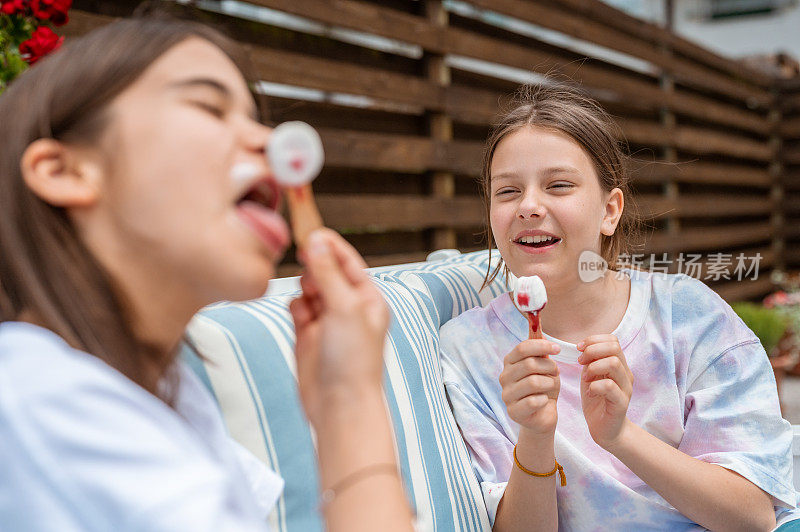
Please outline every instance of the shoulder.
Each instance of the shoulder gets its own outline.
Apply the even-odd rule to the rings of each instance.
[[[748,342],[759,342],[757,338],[725,300],[702,281],[683,274],[671,275],[671,302],[673,331],[683,332],[716,345],[720,351]]]
[[[670,330],[664,333],[670,337],[676,358],[685,358],[689,375],[698,374],[726,353],[741,353],[762,350],[759,340],[723,298],[702,281],[684,274],[650,274],[654,303],[661,309],[660,313]]]
[[[475,307],[464,312],[445,323],[440,329],[439,335],[442,346],[456,346],[460,344],[472,342],[477,338],[485,338],[488,329],[492,328],[494,323],[498,321],[497,311],[498,303],[502,298],[507,298],[507,294],[502,294],[482,307]]]
[[[3,323],[0,329],[0,430],[18,446],[18,452],[31,454],[32,459],[37,460],[45,454],[71,456],[80,451],[104,453],[109,449],[141,448],[146,440],[155,448],[167,448],[181,440],[185,440],[182,419],[166,404],[96,357],[72,348],[58,336],[48,330],[27,324]],[[35,457],[32,449],[39,449]]]
[[[30,408],[47,401],[57,402],[69,397],[71,404],[79,402],[83,396],[90,396],[94,399],[116,395],[151,395],[100,359],[71,347],[60,337],[47,329],[25,323],[7,322],[0,325],[0,377],[3,381],[1,397],[15,396],[16,400]]]

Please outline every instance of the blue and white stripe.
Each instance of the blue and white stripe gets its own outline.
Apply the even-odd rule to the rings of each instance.
[[[379,272],[374,279],[390,305],[392,320],[385,350],[386,403],[392,417],[399,462],[409,497],[418,517],[419,531],[474,531],[491,530],[483,500],[464,444],[444,393],[438,357],[440,325],[464,311],[487,302],[506,289],[500,278],[479,293],[489,262],[489,254],[482,251],[437,262]],[[288,308],[292,295],[270,296],[246,303],[212,305],[196,316],[186,334],[202,355],[202,361],[186,348],[186,358],[215,395],[231,435],[285,479],[285,490],[270,520],[274,529],[283,532],[311,532],[325,529],[317,509],[319,484],[313,435],[306,421],[297,394],[296,371],[293,352],[295,337]]]

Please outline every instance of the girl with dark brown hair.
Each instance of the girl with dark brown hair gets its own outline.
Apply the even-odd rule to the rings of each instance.
[[[543,339],[529,338],[527,320],[510,294],[502,294],[483,308],[472,309],[447,323],[440,331],[443,377],[454,414],[467,443],[495,531],[564,530],[771,530],[777,522],[800,518],[794,509],[798,498],[792,485],[792,427],[781,418],[773,375],[760,341],[714,291],[687,275],[634,270],[620,259],[639,229],[631,208],[625,161],[612,120],[594,101],[568,88],[530,87],[523,89],[491,133],[486,147],[483,181],[491,241],[503,259],[488,278],[505,268],[517,277],[538,275],[547,289],[546,304],[539,315]]]
[[[199,308],[216,301],[252,299],[263,294],[289,241],[286,225],[277,212],[279,194],[264,154],[272,130],[258,122],[255,104],[238,64],[238,52],[230,41],[211,29],[191,22],[135,19],[118,21],[71,42],[24,74],[0,98],[0,444],[0,530],[262,530],[283,482],[228,437],[215,404],[197,378],[175,357],[186,325]],[[325,507],[329,530],[411,530],[411,517],[396,468],[391,432],[382,394],[382,345],[389,318],[385,302],[365,274],[359,254],[334,232],[323,230],[313,233],[305,256],[304,295],[290,306],[296,324],[298,378],[304,407],[317,432],[322,488],[351,483]]]

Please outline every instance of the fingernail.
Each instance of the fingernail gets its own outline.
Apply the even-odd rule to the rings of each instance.
[[[313,231],[309,236],[307,241],[306,252],[312,255],[318,256],[326,254],[329,252],[329,247],[322,233],[318,231]]]
[[[583,342],[581,342],[577,344],[576,348],[579,350],[583,350],[585,347],[585,343]]]
[[[559,353],[561,350],[560,346],[556,344],[552,344],[551,347],[553,352],[555,353]]]

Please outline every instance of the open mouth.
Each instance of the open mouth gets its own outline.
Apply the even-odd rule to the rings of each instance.
[[[253,203],[261,207],[271,210],[277,210],[280,200],[280,195],[276,184],[272,180],[263,179],[254,183],[236,202],[237,206],[241,206],[247,202]]]
[[[544,236],[523,236],[513,241],[516,243],[526,247],[537,248],[544,248],[558,243],[562,240],[556,237]]]
[[[280,192],[274,180],[265,178],[254,182],[239,198],[236,202],[236,211],[240,218],[255,234],[264,245],[272,251],[273,255],[278,257],[282,255],[289,243],[290,238],[288,228],[285,221],[277,211],[280,203]]]

